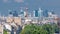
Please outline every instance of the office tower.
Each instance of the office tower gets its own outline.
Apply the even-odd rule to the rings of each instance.
[[[32,17],[35,17],[35,9],[32,13]]]
[[[27,14],[30,16],[27,17],[31,17],[31,13]]]
[[[34,16],[33,14],[34,17],[38,17],[38,10],[34,10],[33,12]]]
[[[35,17],[38,17],[38,10],[35,10]]]
[[[53,11],[50,13],[55,14]]]
[[[48,17],[48,10],[44,10],[43,13],[43,15],[44,17]]]
[[[28,8],[25,8],[24,16],[27,17],[28,17]]]
[[[13,13],[11,12],[10,11],[8,16],[11,17],[13,16]]]
[[[26,17],[26,12],[24,10],[24,17]]]
[[[31,17],[34,17],[35,11],[31,11]]]
[[[21,14],[24,14],[24,11],[22,9],[20,10]]]
[[[18,12],[16,11],[14,11],[13,14],[14,17],[18,17]]]
[[[12,12],[9,12],[9,14],[12,14]]]
[[[21,17],[24,17],[24,12],[21,8],[20,13]]]
[[[39,7],[38,15],[40,18],[43,17],[43,10],[40,8]]]

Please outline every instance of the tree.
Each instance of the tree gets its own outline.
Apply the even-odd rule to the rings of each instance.
[[[3,34],[8,34],[7,31],[8,30],[3,30]]]
[[[53,26],[55,33],[59,33],[60,29],[58,25],[56,24],[53,25]]]
[[[54,34],[54,29],[52,25],[50,24],[45,24],[42,26],[44,30],[45,30],[49,33],[47,34]]]
[[[53,34],[54,32],[54,31],[51,25],[47,24],[41,25],[29,24],[31,25],[26,25],[24,29],[22,30],[20,34]]]

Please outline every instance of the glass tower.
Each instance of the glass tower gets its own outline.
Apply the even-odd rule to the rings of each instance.
[[[38,10],[35,10],[35,17],[38,17]]]
[[[13,15],[14,17],[18,17],[18,12],[16,11],[14,11]]]
[[[21,8],[20,15],[21,13],[21,17],[24,17],[24,12]]]
[[[43,17],[43,11],[40,7],[38,13],[38,14],[40,18]]]
[[[48,17],[48,10],[45,10],[43,13],[44,18],[45,17]]]

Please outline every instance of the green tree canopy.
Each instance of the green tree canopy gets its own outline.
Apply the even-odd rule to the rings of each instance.
[[[49,24],[39,25],[33,24],[29,24],[31,25],[26,25],[24,29],[22,30],[20,34],[53,34],[54,32],[54,27],[53,26]]]
[[[3,30],[3,34],[8,34],[7,31],[8,30]]]

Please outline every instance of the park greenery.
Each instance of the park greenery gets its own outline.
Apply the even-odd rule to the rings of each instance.
[[[8,34],[7,31],[8,30],[3,30],[3,34]]]
[[[50,24],[45,24],[41,25],[33,24],[28,24],[30,25],[26,25],[24,29],[22,30],[20,34],[50,34],[59,33],[59,29],[60,30],[57,24],[52,24],[54,25]]]

